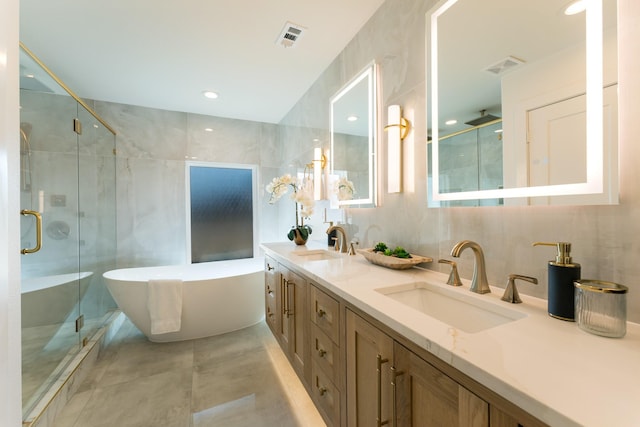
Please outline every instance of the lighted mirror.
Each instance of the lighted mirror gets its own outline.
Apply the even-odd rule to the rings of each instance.
[[[331,185],[338,195],[338,204],[342,206],[357,207],[370,207],[376,205],[376,177],[377,113],[376,77],[377,71],[376,65],[372,63],[350,81],[333,96],[330,101],[331,111]]]
[[[429,159],[429,206],[559,204],[609,204],[618,202],[617,137],[617,37],[615,0],[586,0],[587,10],[568,16],[563,11],[570,2],[562,0],[537,0],[533,2],[506,0],[443,0],[427,14],[427,56]]]

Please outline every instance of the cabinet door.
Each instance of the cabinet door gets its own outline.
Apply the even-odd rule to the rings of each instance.
[[[348,309],[346,315],[346,354],[347,364],[346,368],[347,390],[347,425],[351,427],[359,426],[364,427],[387,425],[391,414],[391,401],[390,368],[393,363],[393,340],[387,335]]]
[[[265,319],[267,324],[275,336],[279,329],[278,322],[281,322],[280,312],[278,308],[278,294],[280,277],[277,268],[277,263],[271,258],[265,255]]]
[[[489,404],[473,394],[430,364],[396,342],[394,349],[395,361],[395,389],[396,414],[399,427],[437,427],[442,426],[475,427],[489,427]]]
[[[490,408],[490,427],[521,427],[540,426],[544,424],[537,423],[537,420],[529,421],[521,421],[510,414],[501,410],[493,405]]]
[[[310,366],[305,366],[308,359],[309,350],[309,322],[307,318],[307,285],[304,278],[290,270],[283,268],[281,286],[283,298],[282,299],[282,325],[280,331],[281,340],[294,368],[298,374],[304,381],[308,382],[310,375]]]

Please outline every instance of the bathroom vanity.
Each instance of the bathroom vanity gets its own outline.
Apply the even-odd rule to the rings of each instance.
[[[463,280],[464,286],[456,288],[446,285],[447,275],[426,269],[392,270],[368,263],[361,255],[349,256],[310,242],[300,247],[287,242],[264,244],[266,320],[328,426],[565,426],[640,425],[640,415],[636,410],[640,388],[640,325],[630,323],[624,339],[610,339],[588,334],[578,328],[575,323],[560,321],[547,316],[545,300],[523,296],[523,304],[510,304],[500,300],[503,289],[493,288],[491,293],[483,295],[469,293],[469,281]],[[438,301],[432,308],[429,301]]]

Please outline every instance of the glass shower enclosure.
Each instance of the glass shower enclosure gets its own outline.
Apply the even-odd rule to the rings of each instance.
[[[103,282],[102,273],[115,268],[116,240],[115,132],[89,108],[88,104],[76,96],[21,43],[20,70],[20,147],[21,249],[22,361],[22,380],[23,419],[33,416],[34,409],[55,394],[54,385],[59,384],[61,374],[116,307]]]

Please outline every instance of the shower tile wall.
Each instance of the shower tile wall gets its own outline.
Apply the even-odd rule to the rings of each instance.
[[[230,163],[259,165],[258,180],[258,194],[263,195],[264,179],[270,180],[277,172],[280,164],[277,143],[277,125],[139,107],[98,101],[93,101],[94,109],[117,131],[117,185],[118,267],[177,264],[187,262],[186,247],[185,161]],[[278,221],[278,206],[268,206],[264,200],[259,207],[261,222]],[[260,241],[280,240],[276,231],[269,226],[261,228]]]
[[[620,206],[556,207],[494,207],[427,209],[426,200],[425,14],[437,1],[387,0],[283,120],[284,153],[297,153],[312,146],[311,139],[288,137],[329,131],[328,107],[330,98],[345,83],[373,59],[380,63],[381,117],[384,121],[387,105],[401,104],[407,117],[413,124],[413,131],[404,142],[405,155],[404,160],[405,170],[415,171],[405,177],[405,192],[400,194],[386,194],[386,164],[381,163],[381,206],[375,209],[350,209],[347,216],[350,220],[349,235],[358,235],[362,248],[380,241],[403,245],[413,252],[436,258],[447,258],[453,245],[459,240],[470,239],[479,242],[485,250],[489,282],[503,287],[509,273],[516,273],[534,276],[540,280],[539,286],[522,286],[519,292],[546,298],[547,284],[546,263],[554,257],[554,252],[531,247],[531,243],[537,241],[572,241],[574,260],[582,264],[582,277],[620,282],[630,287],[628,302],[628,319],[640,323],[640,285],[636,284],[640,273],[640,220],[640,170],[637,166],[640,161],[640,145],[635,143],[640,132],[640,121],[634,118],[640,114],[640,81],[636,77],[640,69],[640,58],[636,53],[640,27],[632,24],[640,18],[640,2],[619,1],[620,81],[622,89],[619,94],[620,182]],[[463,277],[471,278],[474,261],[470,253],[462,256],[458,264]],[[432,268],[442,268],[436,263]]]

